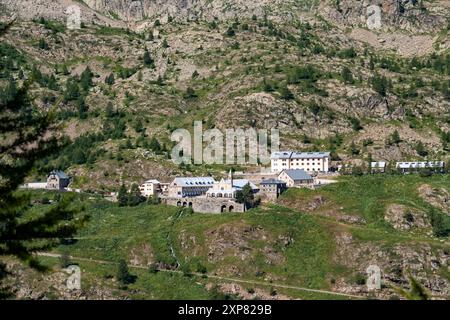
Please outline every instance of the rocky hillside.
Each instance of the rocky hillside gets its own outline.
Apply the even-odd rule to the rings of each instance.
[[[218,173],[223,167],[176,167],[166,156],[171,147],[170,132],[178,127],[191,128],[193,120],[203,120],[205,128],[252,127],[281,129],[282,148],[309,150],[332,150],[334,160],[359,163],[371,156],[377,160],[421,159],[447,159],[450,136],[450,111],[449,7],[447,1],[408,1],[392,0],[374,1],[256,1],[150,1],[83,1],[16,1],[0,0],[3,25],[14,22],[2,31],[2,84],[12,78],[20,85],[23,81],[32,80],[35,103],[42,108],[58,107],[62,130],[74,143],[58,156],[41,164],[36,173],[39,177],[55,166],[67,170],[78,177],[75,185],[96,189],[115,189],[120,181],[135,182],[153,176],[164,180],[175,174],[199,172]],[[64,26],[69,5],[81,6],[82,30],[69,30]],[[367,28],[367,5],[380,4],[382,21],[381,28],[373,31]]]

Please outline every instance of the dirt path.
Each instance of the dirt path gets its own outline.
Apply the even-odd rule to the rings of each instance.
[[[231,282],[243,283],[248,284],[266,286],[297,290],[301,291],[333,295],[359,299],[365,299],[365,297],[363,296],[354,295],[324,290],[306,288],[302,287],[287,285],[283,284],[271,283],[261,281],[257,281],[225,277],[194,272],[189,275],[197,276],[203,278],[207,278],[221,280]],[[84,261],[102,264],[106,264],[115,265],[116,263],[112,261],[101,260],[81,257],[70,256],[71,259],[80,261]],[[36,254],[39,256],[54,258],[59,258],[62,256],[60,254],[44,252],[41,252]],[[183,274],[183,272],[176,270],[158,269],[158,271],[170,273]],[[144,266],[134,265],[129,268],[148,270],[148,267]]]

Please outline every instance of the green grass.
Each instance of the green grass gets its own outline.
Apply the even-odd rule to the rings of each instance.
[[[332,207],[342,207],[345,213],[364,216],[369,225],[346,225],[321,216],[302,213],[296,209],[273,205],[253,209],[244,214],[234,213],[220,215],[194,214],[180,214],[179,208],[162,205],[143,205],[132,208],[120,208],[115,204],[99,199],[89,200],[86,195],[80,195],[91,219],[87,226],[79,232],[74,241],[60,246],[56,251],[61,252],[66,251],[76,257],[110,261],[109,266],[83,261],[78,262],[86,269],[88,277],[105,279],[107,285],[113,285],[106,275],[115,276],[116,262],[121,258],[129,261],[139,258],[144,265],[149,261],[163,263],[174,268],[178,263],[188,266],[194,273],[200,265],[205,267],[208,275],[216,275],[250,281],[267,283],[266,290],[271,283],[315,289],[332,290],[332,279],[355,277],[354,271],[334,262],[336,232],[346,231],[351,233],[356,242],[370,242],[388,249],[399,244],[429,243],[432,248],[446,246],[434,238],[418,236],[394,230],[383,222],[383,212],[388,203],[401,203],[411,207],[426,209],[430,206],[417,195],[417,187],[426,182],[434,186],[448,188],[447,177],[443,176],[424,178],[417,176],[381,176],[345,177],[338,183],[315,191],[296,189],[289,190],[282,198],[303,202],[319,194],[324,196]],[[137,299],[209,299],[212,294],[205,289],[205,283],[223,283],[228,281],[211,278],[205,279],[199,276],[185,277],[180,274],[161,272],[151,275],[146,269],[131,269],[137,277],[137,282],[129,286],[129,290],[116,294],[130,296]],[[276,289],[295,298],[329,298],[327,294],[310,293],[293,289]],[[34,198],[42,198],[46,193],[51,200],[54,194],[36,191]],[[41,210],[46,206],[38,205],[34,210]],[[245,287],[261,285],[241,284]],[[286,245],[283,239],[289,239],[290,243]]]
[[[419,175],[372,175],[361,177],[340,177],[340,183],[332,184],[314,191],[303,189],[291,189],[283,195],[282,201],[306,201],[318,195],[324,196],[329,202],[326,208],[337,208],[341,207],[343,212],[352,215],[358,215],[364,218],[370,227],[379,228],[385,230],[392,231],[392,229],[384,220],[384,214],[389,204],[400,204],[427,212],[431,209],[431,205],[426,202],[419,196],[418,189],[422,184],[428,184],[450,190],[450,183],[448,175],[437,175],[427,178],[420,177]]]

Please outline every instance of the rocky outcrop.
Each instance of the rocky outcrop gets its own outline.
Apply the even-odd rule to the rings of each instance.
[[[334,1],[323,2],[321,6],[321,11],[323,15],[341,25],[357,27],[358,26],[365,26],[369,16],[368,11],[368,7],[372,5],[378,6],[381,10],[381,29],[387,29],[390,27],[397,27],[405,30],[417,32],[427,32],[431,30],[439,30],[445,27],[446,23],[446,19],[444,15],[448,8],[437,3],[433,3],[411,0],[378,0],[374,1],[344,0]]]
[[[427,216],[426,213],[420,212],[416,210],[408,208],[402,205],[396,204],[390,204],[386,210],[385,216],[385,220],[391,224],[395,229],[400,230],[410,230],[414,228],[424,229],[427,228],[431,228],[431,225]]]

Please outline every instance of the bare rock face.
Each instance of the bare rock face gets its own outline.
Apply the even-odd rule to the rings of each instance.
[[[432,10],[426,10],[425,6],[418,1],[412,0],[383,0],[371,1],[343,0],[338,2],[333,6],[328,3],[323,5],[322,12],[328,17],[338,23],[342,23],[343,25],[362,26],[366,23],[368,16],[367,10],[369,6],[374,5],[379,6],[381,10],[381,22],[383,28],[394,26],[405,30],[426,32],[428,30],[436,30],[441,29],[445,26],[446,20],[442,14],[447,9],[437,4],[434,5]]]
[[[429,220],[425,213],[419,212],[418,211],[409,209],[402,205],[396,204],[391,204],[387,209],[385,215],[385,220],[391,224],[395,229],[400,230],[409,230],[413,228],[431,228]]]
[[[421,283],[434,295],[441,297],[446,297],[450,292],[450,287],[447,279],[440,274],[440,270],[446,269],[449,257],[446,249],[432,247],[427,244],[408,244],[398,243],[393,248],[389,248],[380,244],[376,244],[368,242],[360,242],[355,240],[352,235],[346,232],[336,235],[336,251],[334,259],[337,263],[347,267],[356,274],[361,275],[365,280],[366,276],[366,268],[371,265],[377,265],[381,270],[382,286],[382,290],[374,293],[378,298],[388,298],[396,294],[394,287],[408,287],[408,272]],[[350,282],[340,279],[336,279],[335,289],[341,292],[354,293],[367,293],[367,288],[364,283]]]
[[[423,184],[425,185],[420,186],[418,190],[421,197],[426,201],[435,207],[440,209],[448,215],[450,215],[450,193],[446,189],[442,188],[434,188],[427,184]]]

